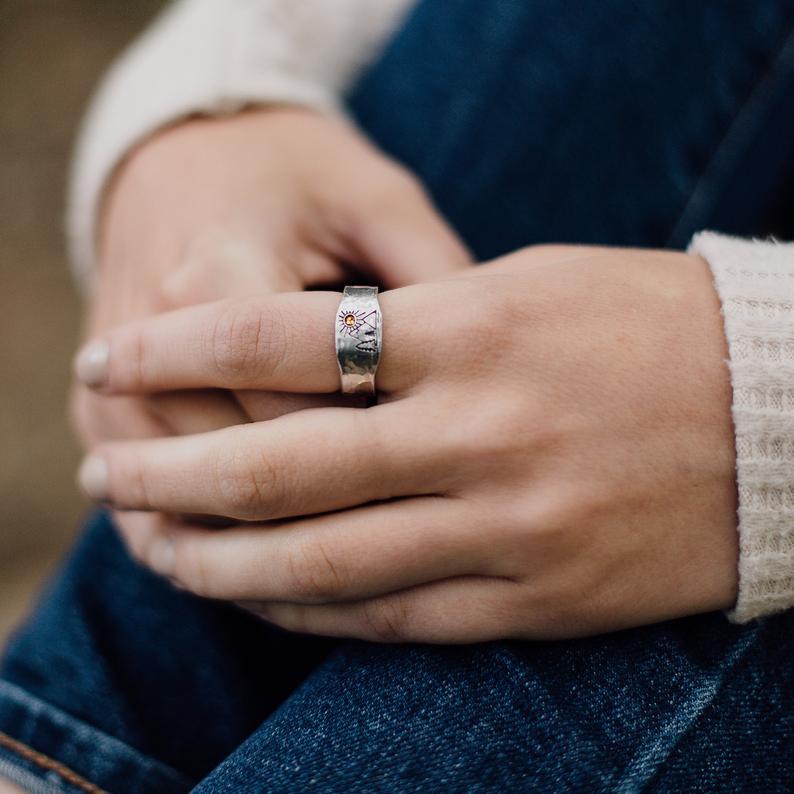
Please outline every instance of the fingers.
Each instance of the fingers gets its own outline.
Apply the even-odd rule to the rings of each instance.
[[[200,392],[181,391],[149,395],[142,399],[149,413],[160,422],[163,429],[162,435],[187,435],[207,432],[248,422],[246,414],[230,393],[218,390],[207,390]],[[126,439],[135,437],[128,433],[120,437]]]
[[[400,496],[431,493],[438,476],[440,452],[433,435],[419,429],[416,419],[408,420],[400,402],[368,409],[322,408],[289,415],[272,421],[234,427],[200,435],[107,444],[94,451],[81,468],[81,484],[90,497],[118,508],[220,516],[244,520],[263,520],[328,511]]]
[[[143,399],[139,397],[101,397],[82,386],[77,386],[72,393],[70,408],[72,423],[82,443],[89,448],[102,442],[122,439],[157,437],[167,433],[162,423],[148,411]]]
[[[372,201],[369,197],[353,215],[354,219],[349,242],[359,253],[360,264],[379,277],[387,287],[396,287],[429,280],[471,267],[473,263],[471,256],[462,243],[433,205],[419,183],[411,177],[400,172],[381,201]]]
[[[333,322],[339,298],[338,294],[315,293],[275,295],[248,301],[229,300],[186,308],[131,323],[116,330],[81,351],[75,365],[77,378],[82,382],[110,393],[134,393],[212,387],[235,389],[255,389],[264,388],[312,392],[336,391],[339,379],[334,347]]]
[[[249,390],[235,391],[233,395],[249,420],[258,422],[276,418],[296,411],[329,406],[363,408],[367,406],[366,396],[335,394],[330,395],[322,394],[296,394],[285,392],[273,392]]]
[[[179,267],[168,273],[161,286],[162,310],[175,309],[218,300],[234,298],[247,298],[254,295],[301,291],[307,286],[336,284],[344,282],[345,268],[332,257],[304,243],[291,240],[291,234],[285,240],[260,234],[253,238],[244,230],[225,230],[221,233],[206,232],[191,242]]]
[[[128,551],[133,557],[142,562],[146,559],[146,554],[151,548],[157,538],[164,533],[174,520],[157,513],[129,512],[114,512],[112,514],[113,521],[126,545]]]
[[[482,532],[468,518],[461,502],[438,497],[423,497],[372,506],[280,524],[235,527],[221,532],[176,526],[146,537],[141,555],[154,569],[198,595],[236,601],[286,601],[298,603],[321,603],[366,598],[442,578],[487,571],[489,555]]]
[[[182,435],[200,433],[247,422],[248,416],[243,409],[229,394],[219,391],[163,393],[144,397],[127,397],[123,396],[101,397],[79,385],[73,393],[71,411],[74,424],[83,442],[89,447],[105,442],[138,438],[153,438],[175,434]],[[278,401],[271,409],[274,417],[281,408],[295,410],[300,408],[299,404],[281,405]],[[256,402],[261,411],[265,411],[264,397]],[[298,395],[297,400],[308,398]]]
[[[267,620],[291,631],[335,637],[353,638],[380,643],[396,643],[400,642],[462,644],[491,641],[515,634],[516,618],[521,609],[518,597],[518,584],[508,579],[484,576],[447,579],[351,603],[308,605],[289,603],[269,603],[252,606],[251,610]]]
[[[340,389],[334,337],[335,319],[340,296],[337,292],[286,293],[243,301],[226,301],[177,310],[122,327],[81,350],[74,367],[79,381],[108,393],[137,393],[202,388],[253,389],[299,392],[330,393]],[[416,368],[426,345],[415,345],[423,333],[414,321],[399,318],[401,299],[396,293],[385,293],[380,300],[384,318],[383,352],[377,380],[380,390],[397,389]],[[399,344],[388,353],[391,321],[399,337]]]

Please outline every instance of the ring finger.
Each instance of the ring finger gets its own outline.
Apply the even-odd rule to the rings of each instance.
[[[494,572],[487,546],[470,509],[459,501],[436,497],[419,497],[285,523],[237,527],[219,532],[173,524],[148,535],[142,551],[143,558],[157,571],[198,595],[236,601],[285,601],[293,603],[320,604],[376,596],[431,581],[468,574],[487,575]]]
[[[78,380],[107,394],[130,394],[201,388],[247,389],[309,393],[327,393],[339,390],[339,370],[335,351],[334,324],[340,295],[328,292],[273,295],[245,301],[226,301],[178,310],[124,326],[85,347],[75,360]],[[378,387],[388,392],[409,387],[422,369],[427,348],[412,315],[419,309],[405,300],[405,289],[382,294],[383,311],[389,324],[378,370]]]

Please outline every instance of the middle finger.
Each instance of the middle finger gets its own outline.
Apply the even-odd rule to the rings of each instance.
[[[422,431],[410,399],[366,409],[327,408],[311,409],[267,422],[232,427],[193,436],[113,443],[101,446],[88,457],[81,468],[81,482],[89,496],[119,509],[158,510],[171,513],[216,515],[243,520],[263,520],[335,510],[393,497],[434,493],[440,482],[436,434]]]

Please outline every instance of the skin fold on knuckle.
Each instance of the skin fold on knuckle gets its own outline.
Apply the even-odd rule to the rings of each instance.
[[[346,567],[334,553],[330,552],[324,543],[315,539],[300,539],[287,556],[287,569],[286,598],[304,603],[319,604],[340,600],[349,594],[351,580]]]
[[[362,626],[363,637],[384,643],[399,643],[409,639],[411,616],[408,599],[403,594],[393,594],[386,597],[364,601],[361,605],[359,610]]]
[[[234,384],[241,381],[253,382],[263,375],[272,374],[280,365],[285,355],[284,342],[284,325],[280,313],[273,307],[264,308],[255,302],[234,302],[220,310],[210,328],[206,342],[209,359],[216,374],[222,381],[228,379]]]
[[[240,519],[265,519],[273,516],[284,503],[282,483],[283,479],[277,463],[266,451],[258,447],[240,446],[232,441],[221,449],[215,460],[215,476],[216,488],[219,499],[217,514]]]

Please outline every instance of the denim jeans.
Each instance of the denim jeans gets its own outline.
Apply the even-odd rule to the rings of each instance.
[[[180,592],[130,560],[106,514],[91,518],[76,547],[8,648],[0,672],[0,772],[35,791],[86,792],[93,786],[120,794],[171,792],[572,791],[636,792],[792,791],[794,782],[794,614],[788,613],[739,628],[716,613],[582,640],[539,643],[504,642],[462,647],[389,646],[288,635],[228,606]],[[551,0],[429,0],[419,5],[349,97],[350,111],[372,138],[421,177],[440,207],[481,260],[542,240],[680,248],[697,228],[791,237],[794,211],[794,2],[704,0],[696,3],[614,0],[577,4]]]

